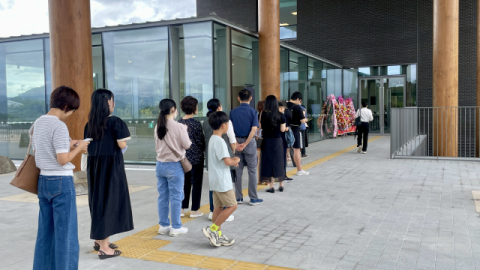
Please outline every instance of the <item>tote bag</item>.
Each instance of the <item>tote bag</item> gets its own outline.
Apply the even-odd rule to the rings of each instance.
[[[13,179],[10,184],[16,187],[26,191],[34,194],[38,194],[38,181],[40,173],[40,169],[36,167],[35,156],[30,155],[30,150],[32,141],[33,133],[34,128],[32,126],[32,131],[28,148],[26,156],[24,160],[18,169]]]

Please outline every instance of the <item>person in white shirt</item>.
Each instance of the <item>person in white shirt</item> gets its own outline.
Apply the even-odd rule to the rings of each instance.
[[[373,116],[372,112],[369,108],[368,110],[368,106],[367,102],[363,101],[362,102],[362,108],[358,110],[355,116],[355,118],[360,117],[361,119],[361,125],[357,127],[358,136],[357,141],[358,153],[366,154],[367,149],[368,145],[369,123],[369,122],[373,121]],[[362,142],[362,138],[363,140],[363,145]]]

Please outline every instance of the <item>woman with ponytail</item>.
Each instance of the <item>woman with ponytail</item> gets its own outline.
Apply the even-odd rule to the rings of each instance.
[[[177,114],[176,103],[170,99],[163,99],[159,104],[160,112],[154,134],[157,157],[156,171],[157,183],[157,188],[159,193],[158,202],[159,226],[158,234],[168,234],[172,237],[188,233],[188,228],[182,227],[181,218],[181,213],[182,201],[184,197],[184,172],[180,161],[186,154],[186,150],[190,148],[191,144],[186,126],[175,121]],[[171,222],[169,218],[169,212],[171,217]]]
[[[227,148],[231,157],[234,157],[236,146],[236,139],[232,123],[229,119],[229,124],[227,134],[222,135],[222,137],[225,141],[228,146],[229,144],[231,148]],[[223,108],[219,100],[214,98],[208,101],[207,106],[208,110],[207,117],[210,117],[210,115],[217,111],[222,111]],[[210,139],[213,134],[213,129],[210,125],[208,119],[203,124],[203,128],[205,135],[206,149],[208,149],[208,143]],[[210,212],[208,218],[210,220],[212,220],[214,207],[213,202],[212,191],[209,192],[210,208]],[[231,167],[232,179],[236,179],[235,167]],[[226,221],[234,221],[234,216],[230,215]],[[205,159],[208,160],[208,151],[205,151]],[[208,169],[208,161],[207,163],[207,171]]]
[[[84,133],[84,138],[93,138],[88,149],[87,177],[88,181],[88,194],[91,217],[91,229],[90,238],[95,240],[93,247],[98,253],[100,259],[104,259],[119,256],[121,253],[116,245],[109,242],[109,237],[115,234],[133,230],[133,219],[124,163],[123,153],[127,147],[127,142],[130,138],[128,127],[122,119],[111,115],[115,107],[114,96],[111,91],[104,89],[99,89],[93,92],[91,99],[91,107]]]

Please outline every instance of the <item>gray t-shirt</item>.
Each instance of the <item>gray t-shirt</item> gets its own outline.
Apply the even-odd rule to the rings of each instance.
[[[66,124],[55,116],[49,115],[43,115],[35,121],[35,122],[32,126],[33,130],[32,145],[35,152],[35,159],[36,165],[41,171],[41,175],[48,175],[52,176],[57,175],[74,175],[72,170],[76,167],[72,163],[68,163],[62,166],[57,162],[57,154],[64,153],[68,153],[70,150],[70,143],[69,132]]]
[[[230,158],[230,155],[228,151],[227,145],[222,137],[212,135],[209,141],[208,146],[208,158],[209,178],[209,182],[210,190],[220,192],[225,192],[233,189],[232,180],[229,166],[226,166],[222,158]]]

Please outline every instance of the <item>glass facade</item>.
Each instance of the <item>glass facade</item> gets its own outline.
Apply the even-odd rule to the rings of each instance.
[[[280,0],[280,39],[295,39],[297,36],[297,0]]]
[[[214,97],[220,99],[226,112],[238,105],[237,97],[240,90],[247,86],[254,88],[255,98],[251,105],[255,107],[260,98],[259,55],[258,37],[216,21],[204,21],[184,23],[173,21],[170,25],[130,28],[104,28],[100,32],[92,34],[93,89],[106,88],[115,93],[116,108],[114,114],[126,121],[132,136],[125,158],[126,162],[155,162],[156,156],[153,137],[154,127],[159,112],[158,103],[162,98],[173,98],[179,104],[183,97],[190,95],[199,99],[199,112],[196,119],[205,120],[207,101]],[[22,160],[28,145],[28,130],[35,119],[49,111],[49,98],[52,90],[49,37],[15,41],[7,39],[0,41],[0,155]],[[309,133],[311,142],[320,139],[315,123],[328,93],[355,95],[356,71],[344,70],[342,87],[342,68],[298,52],[282,45],[281,50],[281,84],[280,95],[282,100],[289,100],[289,96],[296,91],[302,92],[310,126]],[[296,10],[296,1],[282,1],[282,8]],[[407,70],[411,76],[415,73],[413,67]]]

